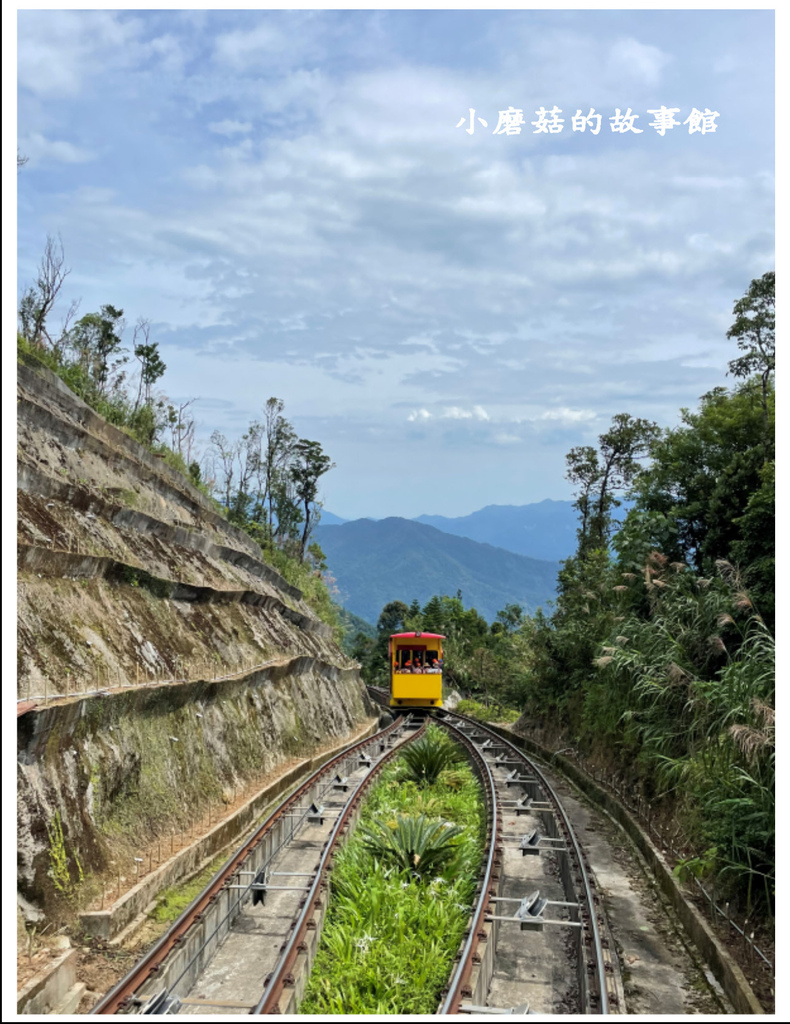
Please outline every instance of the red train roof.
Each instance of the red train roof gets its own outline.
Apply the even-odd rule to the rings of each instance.
[[[420,638],[422,637],[432,639],[446,639],[445,635],[431,633],[429,632],[406,632],[402,633],[391,634],[391,639],[398,638]]]

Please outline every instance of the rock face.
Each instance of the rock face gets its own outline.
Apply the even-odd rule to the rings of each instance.
[[[20,365],[18,380],[18,667],[18,697],[36,704],[18,718],[19,888],[26,897],[41,905],[58,896],[77,901],[90,876],[106,870],[118,849],[140,845],[187,824],[224,794],[331,739],[342,739],[374,716],[355,666],[334,643],[331,629],[317,618],[299,592],[263,561],[253,540],[217,515],[208,499],[185,478],[93,412],[47,370]]]

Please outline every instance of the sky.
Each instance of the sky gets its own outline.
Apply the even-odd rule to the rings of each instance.
[[[129,327],[143,315],[168,367],[161,385],[172,401],[196,400],[192,407],[205,448],[213,430],[239,437],[272,395],[280,398],[299,435],[320,441],[337,466],[322,479],[325,507],[343,518],[467,514],[485,505],[572,498],[563,458],[572,446],[593,443],[620,411],[670,426],[709,389],[732,382],[725,369],[738,352],[726,336],[734,305],[753,279],[774,268],[774,12],[769,10],[395,11],[23,10],[18,13],[18,148],[29,160],[18,176],[18,289],[32,282],[48,234],[60,236],[71,269],[62,293],[86,314],[107,303],[123,308]],[[661,131],[660,108],[674,109],[672,128]]]

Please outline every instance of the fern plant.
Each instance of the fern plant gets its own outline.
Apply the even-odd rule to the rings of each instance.
[[[429,821],[423,814],[417,817],[398,816],[394,823],[375,821],[372,826],[360,826],[363,846],[382,862],[421,877],[433,876],[454,857],[456,850],[453,840],[464,833],[461,827],[444,822]]]
[[[424,737],[405,748],[402,755],[402,761],[405,776],[422,786],[433,786],[443,770],[454,767],[463,761],[463,756],[459,748],[442,731],[432,727]]]

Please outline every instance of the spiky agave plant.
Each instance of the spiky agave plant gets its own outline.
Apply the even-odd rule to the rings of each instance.
[[[463,755],[458,747],[442,732],[432,727],[424,737],[405,748],[402,755],[402,759],[407,777],[421,785],[429,786],[435,784],[443,770],[454,767],[463,761]]]
[[[398,816],[393,823],[377,821],[370,826],[361,825],[359,829],[365,849],[384,863],[424,878],[434,876],[457,855],[457,845],[452,841],[463,834],[463,828],[444,822],[431,822],[423,815],[416,817]]]

